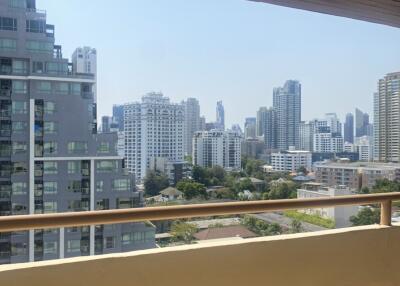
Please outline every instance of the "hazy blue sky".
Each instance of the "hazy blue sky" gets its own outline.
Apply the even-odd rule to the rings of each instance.
[[[254,116],[258,107],[272,105],[272,88],[283,84],[286,79],[299,79],[302,84],[303,119],[308,120],[328,112],[336,112],[343,120],[345,113],[353,111],[355,107],[371,113],[373,93],[376,89],[377,80],[387,73],[400,70],[400,29],[298,10],[241,0],[106,0],[37,0],[39,7],[48,11],[48,22],[56,25],[56,42],[63,45],[64,56],[70,56],[75,47],[85,45],[95,47],[98,52],[98,96],[99,116],[111,113],[112,104],[138,101],[147,91],[161,91],[173,101],[178,102],[188,97],[199,98],[202,113],[209,120],[215,120],[215,107],[217,99],[224,102],[227,127],[234,123],[243,123],[245,117]]]

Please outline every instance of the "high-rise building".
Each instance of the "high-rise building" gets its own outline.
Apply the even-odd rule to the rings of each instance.
[[[233,124],[231,128],[232,131],[236,132],[241,136],[243,136],[244,135],[242,130],[239,124]]]
[[[96,49],[89,47],[79,47],[73,52],[71,60],[72,62],[72,69],[75,74],[93,74],[95,79],[97,79],[97,53]],[[95,83],[92,88],[93,89],[95,102],[97,101],[97,87]]]
[[[332,133],[330,129],[330,127],[319,127],[314,130],[313,149],[314,152],[321,153],[332,153],[343,152],[343,150],[344,144],[342,135],[339,133]]]
[[[200,113],[200,106],[198,100],[194,98],[189,98],[181,103],[184,105],[185,111],[185,147],[184,151],[186,155],[191,155],[192,153],[192,144],[193,136],[195,132],[201,130]]]
[[[356,108],[355,111],[355,137],[369,136],[373,136],[373,128],[369,121],[369,116],[368,114],[361,111],[360,109]]]
[[[166,158],[171,162],[182,162],[184,159],[184,122],[185,110],[184,105],[171,103],[168,97],[163,96],[163,94],[153,92],[143,96],[141,102],[124,104],[124,116],[125,154],[128,170],[133,173],[138,181],[142,181],[144,178],[152,160],[159,158]]]
[[[342,134],[342,125],[339,119],[338,118],[336,113],[329,113],[325,114],[325,119],[327,122],[327,126],[331,127],[330,128],[331,133],[337,133]]]
[[[133,176],[124,174],[124,161],[115,151],[116,133],[97,134],[95,94],[94,86],[96,82],[94,74],[79,73],[67,59],[62,57],[62,47],[55,44],[54,27],[46,22],[46,13],[36,9],[35,0],[24,0],[16,1],[0,0],[1,21],[13,24],[6,29],[0,28],[0,71],[0,187],[0,215],[15,215],[98,210],[137,207],[143,205],[142,194],[136,190]],[[111,226],[97,226],[5,233],[0,236],[0,263],[12,263],[115,252],[154,247],[154,229],[143,224],[130,223]],[[145,238],[140,242],[133,240],[137,235]]]
[[[264,129],[264,140],[266,149],[272,150],[277,148],[277,122],[276,113],[275,109],[271,107],[271,108],[267,109],[264,119],[265,120],[263,125]]]
[[[200,129],[198,130],[202,131],[205,131],[206,129],[206,121],[205,116],[201,116],[200,119]]]
[[[313,145],[314,125],[310,122],[308,122],[302,121],[299,126],[299,135],[300,137],[299,150],[308,151],[313,151]]]
[[[400,119],[399,115],[400,111],[400,72],[388,73],[384,78],[379,80],[378,85],[378,91],[374,98],[374,112],[375,116],[374,121],[375,125],[374,129],[375,135],[375,159],[379,161],[388,162],[400,162]]]
[[[117,122],[119,131],[124,131],[124,105],[113,105],[112,114],[112,116],[116,122]]]
[[[273,106],[276,112],[277,132],[277,148],[281,150],[287,150],[291,147],[299,147],[299,127],[301,120],[301,84],[297,81],[289,80],[285,82],[283,87],[275,88],[273,92]]]
[[[118,123],[114,117],[108,116],[102,116],[101,121],[101,126],[100,131],[103,133],[118,132],[119,128],[117,127],[119,127]]]
[[[346,113],[346,118],[344,126],[344,141],[350,143],[354,143],[354,117],[352,113],[348,113],[347,115]]]
[[[193,141],[193,154],[192,156],[194,165],[198,165],[204,167],[220,166],[227,170],[240,170],[241,166],[241,146],[242,138],[237,132],[231,131],[213,130],[211,131],[202,131],[196,132]]]
[[[221,100],[217,102],[216,113],[216,128],[220,130],[225,130],[225,115],[224,108]]]
[[[257,112],[256,132],[256,136],[260,136],[258,137],[264,136],[266,117],[267,116],[268,108],[266,107],[260,107],[258,111]]]
[[[244,134],[246,139],[251,138],[256,138],[256,118],[254,117],[249,117],[245,119],[244,130]]]

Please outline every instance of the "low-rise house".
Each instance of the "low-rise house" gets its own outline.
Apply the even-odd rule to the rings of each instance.
[[[249,230],[245,227],[241,225],[233,225],[235,226],[215,227],[214,227],[199,231],[193,236],[198,240],[206,240],[217,239],[228,238],[237,237],[246,238],[257,237],[257,235],[253,232]]]
[[[160,190],[160,194],[165,201],[168,201],[179,200],[183,198],[183,193],[177,189],[172,187],[169,187],[165,189],[161,191]]]
[[[265,187],[265,181],[252,177],[247,178],[245,177],[238,179],[241,181],[243,181],[247,179],[250,179],[251,182],[254,187],[256,192],[263,192]]]

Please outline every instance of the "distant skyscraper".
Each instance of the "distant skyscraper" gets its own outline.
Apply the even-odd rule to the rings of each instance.
[[[342,135],[339,133],[332,133],[330,129],[330,127],[320,127],[315,129],[314,134],[313,150],[314,152],[323,153],[332,153],[343,152],[344,144]]]
[[[374,129],[375,135],[375,152],[374,156],[376,160],[387,162],[400,162],[400,116],[399,118],[400,110],[400,72],[386,74],[384,78],[379,80],[378,85],[378,91],[374,97],[374,121],[375,125]]]
[[[263,126],[264,128],[264,133],[263,131],[264,137],[265,147],[268,149],[276,149],[277,147],[277,122],[276,113],[275,109],[271,107],[271,108],[267,109],[266,113],[265,113]]]
[[[134,173],[139,182],[145,177],[147,171],[150,167],[150,162],[158,158],[166,158],[171,162],[182,162],[184,158],[184,105],[170,103],[169,98],[165,97],[160,93],[150,93],[142,97],[142,102],[138,103],[124,104],[125,144],[125,151],[127,167],[130,172]]]
[[[221,130],[225,130],[225,115],[224,108],[221,100],[217,102],[216,113],[216,127]]]
[[[243,136],[243,132],[239,124],[233,124],[231,128],[232,131],[236,132],[240,135]]]
[[[256,118],[254,117],[250,117],[245,119],[244,129],[245,139],[252,138],[256,138]]]
[[[301,120],[301,84],[297,81],[289,80],[285,82],[283,87],[275,88],[273,92],[273,106],[276,111],[277,131],[277,148],[281,150],[288,150],[290,146],[299,147],[299,127]]]
[[[313,151],[313,133],[314,135],[313,129],[314,125],[311,123],[307,123],[304,121],[303,120],[300,124],[299,129],[300,142],[298,150],[309,151]]]
[[[205,131],[206,129],[206,120],[204,116],[201,116],[200,119],[200,129],[198,130],[202,131]]]
[[[193,136],[195,132],[201,130],[200,113],[200,106],[198,100],[194,98],[189,98],[181,103],[184,105],[185,111],[185,147],[184,151],[186,155],[191,155],[192,153],[192,148]]]
[[[369,116],[368,114],[361,111],[360,109],[356,108],[355,111],[355,137],[370,136],[372,136],[371,131],[372,133],[372,127],[370,123],[369,122]]]
[[[123,131],[124,129],[124,105],[113,105],[112,114],[113,117],[118,124],[118,127],[119,131]]]
[[[327,123],[330,128],[331,133],[337,133],[342,134],[342,126],[338,118],[336,113],[326,113],[325,116]]]
[[[266,119],[265,118],[267,114],[268,110],[268,108],[266,107],[260,107],[260,108],[257,112],[256,132],[256,135],[259,136],[263,136],[264,134],[265,129],[265,125]]]
[[[346,113],[346,120],[344,126],[344,141],[350,143],[354,143],[354,117],[352,113],[348,113],[347,115]]]
[[[118,127],[119,127],[118,123],[114,117],[108,116],[103,116],[101,119],[101,130],[99,130],[103,133],[117,132],[119,131]]]

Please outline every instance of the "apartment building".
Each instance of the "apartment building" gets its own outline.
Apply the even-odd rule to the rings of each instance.
[[[296,172],[300,167],[304,167],[308,170],[311,170],[312,166],[312,154],[308,151],[290,150],[288,151],[283,151],[276,153],[271,153],[271,166],[274,171],[291,172]]]

